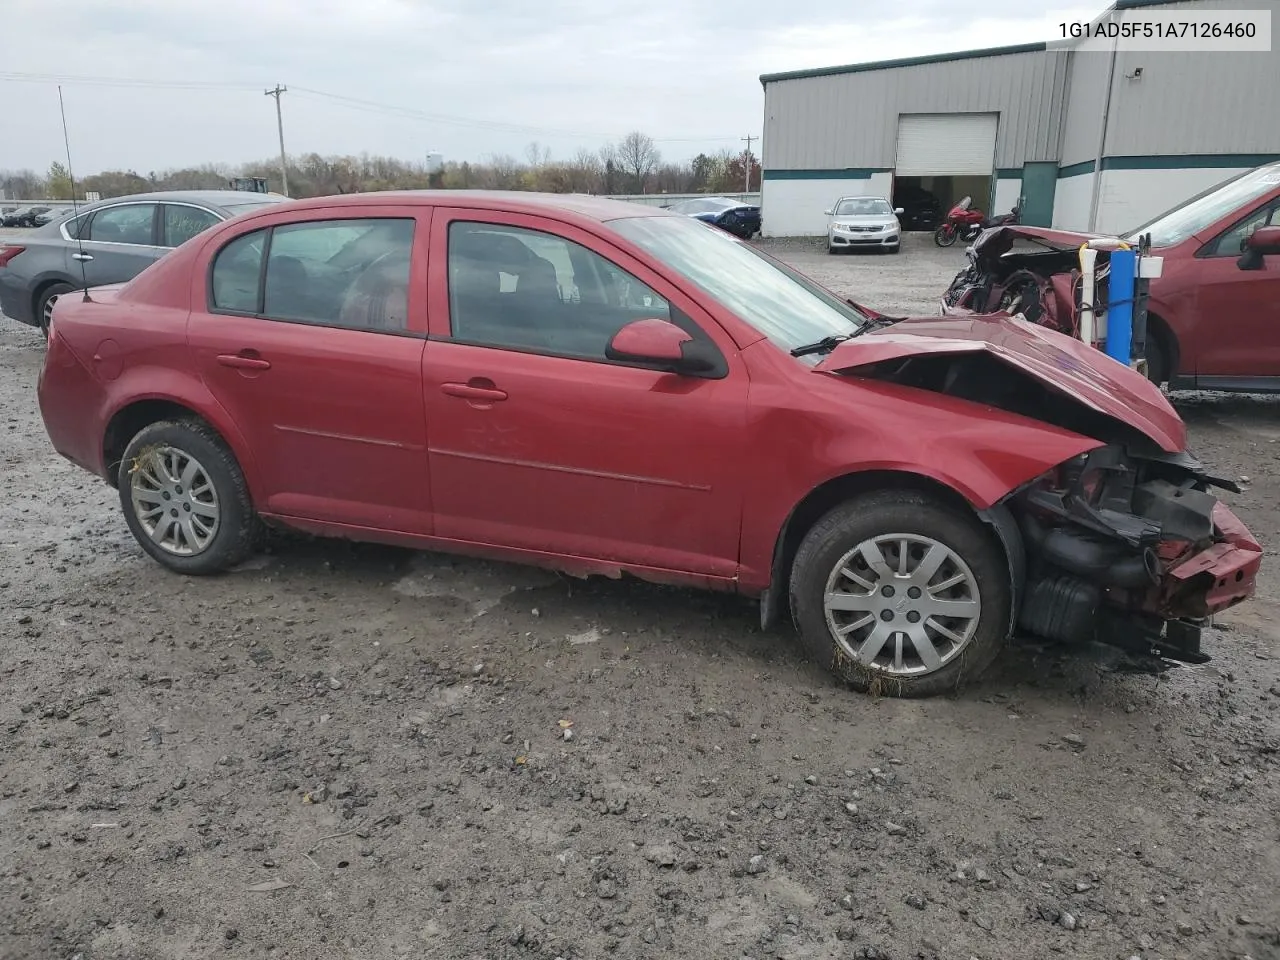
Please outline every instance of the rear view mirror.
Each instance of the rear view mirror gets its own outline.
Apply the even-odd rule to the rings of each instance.
[[[831,209],[827,209],[824,211],[824,215],[829,216],[833,215],[833,210]]]
[[[1264,265],[1264,257],[1270,255],[1280,255],[1280,226],[1270,226],[1257,228],[1247,239],[1244,244],[1244,252],[1237,262],[1240,269],[1245,270],[1261,270]]]
[[[894,208],[895,215],[901,215],[905,213],[905,209],[901,207]]]

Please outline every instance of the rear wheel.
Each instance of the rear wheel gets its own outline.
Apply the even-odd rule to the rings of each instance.
[[[1147,378],[1157,386],[1161,386],[1169,379],[1171,372],[1169,368],[1170,360],[1170,352],[1162,336],[1158,334],[1149,334],[1145,346],[1146,372]]]
[[[246,481],[231,451],[215,430],[197,420],[159,421],[140,430],[127,446],[118,471],[118,489],[127,524],[142,548],[162,565],[178,573],[200,575],[219,572],[247,558],[256,546],[260,527],[251,502]]]
[[[72,285],[62,282],[57,282],[50,285],[41,292],[35,303],[35,315],[39,322],[42,332],[48,338],[54,305],[58,297],[75,290]]]
[[[917,697],[941,694],[982,673],[1000,652],[1008,632],[1010,612],[1009,572],[1000,549],[979,522],[916,492],[878,492],[836,506],[808,532],[797,553],[792,570],[790,589],[792,612],[802,641],[812,656],[857,690],[878,695]]]

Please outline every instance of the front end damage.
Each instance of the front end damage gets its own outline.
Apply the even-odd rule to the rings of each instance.
[[[1093,439],[1098,446],[1010,491],[987,513],[1010,556],[1016,609],[1012,626],[1050,640],[1071,643],[1099,642],[1137,654],[1190,663],[1206,662],[1199,635],[1210,617],[1253,596],[1263,550],[1245,526],[1212,491],[1216,488],[1240,492],[1234,482],[1214,477],[1185,450],[1185,427],[1160,391],[1139,374],[1069,338],[1007,315],[974,316],[963,321],[907,320],[844,343],[816,368],[820,372],[878,380],[971,402],[977,417],[983,408],[997,408]]]
[[[1263,551],[1240,520],[1209,490],[1214,486],[1235,487],[1209,476],[1190,456],[1127,450],[1123,444],[1109,444],[1066,463],[1006,498],[1005,504],[1018,522],[1027,556],[1026,582],[1016,625],[1030,633],[1059,642],[1099,642],[1137,653],[1197,664],[1208,660],[1200,645],[1201,630],[1210,616],[1252,597]]]

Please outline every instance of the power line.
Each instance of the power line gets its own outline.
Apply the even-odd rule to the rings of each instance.
[[[611,140],[621,139],[622,134],[615,133],[576,131],[426,112],[407,107],[367,100],[296,85],[289,91],[305,98],[329,101],[349,108],[438,124],[529,135],[554,136],[574,139]],[[75,75],[56,73],[27,73],[0,70],[0,79],[9,81],[144,89],[217,90],[237,91],[262,89],[261,85],[237,82],[170,80]],[[681,137],[653,137],[655,143],[710,143],[731,142],[741,138],[730,136],[685,136]]]
[[[24,73],[8,71],[0,71],[0,80],[16,82],[26,82],[55,84],[164,89],[209,89],[240,90],[257,89],[261,85],[224,81],[152,80],[137,78],[126,78],[99,76],[82,76],[54,73]]]

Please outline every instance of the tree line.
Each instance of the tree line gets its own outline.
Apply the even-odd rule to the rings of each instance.
[[[549,149],[537,142],[530,143],[521,158],[505,154],[491,155],[479,161],[449,161],[433,171],[426,163],[381,156],[324,156],[313,153],[287,157],[289,194],[295,198],[372,191],[410,189],[491,189],[600,194],[653,193],[726,193],[760,189],[760,164],[750,151],[702,153],[685,162],[664,161],[652,138],[635,131],[618,142],[595,150],[581,149],[569,159],[554,159]],[[134,170],[108,170],[79,178],[74,188],[78,200],[93,192],[105,198],[158,190],[226,189],[233,177],[264,177],[273,191],[281,191],[279,158],[237,165],[210,164],[141,174]],[[0,171],[0,186],[8,197],[20,199],[72,199],[72,180],[65,165],[55,161],[44,174],[32,170]]]

